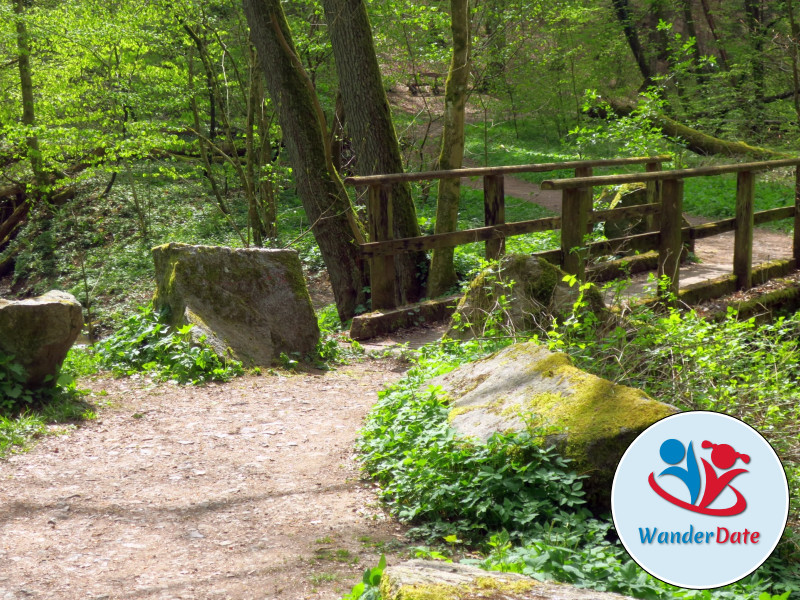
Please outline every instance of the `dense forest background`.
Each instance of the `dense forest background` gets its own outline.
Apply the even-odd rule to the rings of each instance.
[[[380,98],[357,99],[371,84],[365,65],[375,56],[392,109],[393,127],[402,168],[412,170],[459,165],[458,157],[445,163],[440,138],[447,129],[444,106],[455,99],[467,103],[465,158],[473,164],[505,164],[580,156],[620,156],[672,149],[683,164],[705,154],[768,156],[793,153],[800,131],[800,85],[798,81],[798,25],[793,1],[607,0],[599,2],[367,1],[368,25],[346,16],[365,5],[359,1],[244,2],[216,0],[170,2],[5,0],[0,6],[0,274],[7,292],[22,296],[54,287],[69,288],[106,325],[149,294],[150,246],[168,241],[297,248],[311,270],[339,268],[324,240],[325,211],[303,199],[308,169],[297,164],[321,144],[332,165],[328,178],[377,172],[389,162],[377,160],[363,140]],[[414,189],[406,231],[433,230],[438,219],[430,209],[438,190]],[[289,92],[276,100],[273,75],[282,64],[313,92],[301,102]],[[321,142],[302,149],[281,105],[303,121],[321,122]],[[363,225],[363,201],[350,190],[337,216],[348,213],[351,247]],[[467,75],[457,97],[445,89],[448,70],[460,53]],[[349,300],[336,297],[341,317],[363,310],[369,294],[355,288]],[[425,295],[426,256],[410,267],[420,281],[406,284],[407,300]],[[343,287],[369,285],[364,273],[354,273]],[[256,47],[271,40],[288,54],[269,56],[268,46]],[[371,34],[371,44],[357,46],[352,37]],[[262,18],[251,39],[247,25]],[[353,25],[346,40],[341,23]],[[451,268],[462,273],[457,254]]]

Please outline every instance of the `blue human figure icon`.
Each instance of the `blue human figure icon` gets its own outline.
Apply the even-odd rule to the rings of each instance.
[[[700,493],[701,483],[700,472],[691,441],[687,451],[684,447],[683,443],[676,439],[668,439],[663,442],[660,448],[660,456],[666,463],[672,465],[661,472],[658,476],[669,475],[676,476],[684,482],[688,489],[690,494],[690,503],[694,505]],[[686,455],[686,468],[676,466],[684,459]]]

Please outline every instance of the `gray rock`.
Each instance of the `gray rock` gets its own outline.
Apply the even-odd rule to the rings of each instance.
[[[15,301],[0,299],[0,352],[14,356],[16,361],[26,369],[28,377],[26,385],[31,389],[54,386],[59,371],[68,351],[79,335],[83,323],[82,306],[71,294],[60,291],[51,291],[39,297]]]
[[[431,380],[428,385],[441,386],[452,408],[449,416],[452,427],[463,436],[484,441],[496,432],[505,433],[530,430],[546,445],[554,445],[562,455],[572,460],[573,470],[589,476],[584,483],[589,507],[596,511],[604,511],[610,507],[610,491],[615,469],[622,455],[634,438],[651,424],[678,411],[674,407],[654,400],[640,390],[615,384],[576,368],[566,354],[552,352],[532,341],[513,345],[489,356]]]
[[[565,273],[558,267],[541,258],[528,255],[510,254],[504,256],[496,266],[489,267],[480,273],[472,282],[456,308],[446,335],[453,338],[462,339],[483,336],[488,326],[497,324],[504,329],[513,333],[547,328],[553,316],[561,316],[570,312],[579,295],[579,285],[571,286],[563,280]],[[589,309],[600,316],[606,311],[602,296],[595,286],[591,286],[583,293]]]
[[[626,596],[605,592],[600,592],[577,588],[571,585],[540,581],[518,574],[485,571],[475,567],[459,564],[420,560],[411,560],[395,566],[387,567],[381,576],[381,596],[383,600],[475,600],[482,599],[531,600],[631,600]]]
[[[157,310],[167,309],[171,326],[179,327],[189,323],[194,325],[191,333],[196,337],[205,336],[205,340],[221,357],[239,359],[248,366],[268,366],[274,363],[282,353],[297,353],[302,357],[314,350],[319,339],[319,330],[297,254],[294,250],[240,249],[171,243],[153,248],[157,288],[153,303]]]

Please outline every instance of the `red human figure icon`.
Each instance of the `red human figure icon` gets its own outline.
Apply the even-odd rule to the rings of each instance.
[[[704,494],[699,506],[703,508],[709,506],[730,483],[737,476],[748,471],[744,469],[735,469],[726,472],[719,476],[714,469],[705,459],[701,459],[704,467],[706,484]],[[729,444],[714,444],[706,439],[701,446],[705,449],[712,448],[711,459],[714,465],[720,469],[728,469],[734,465],[739,458],[747,465],[750,461],[749,455],[736,452]],[[743,511],[746,506],[746,501],[739,491],[730,486],[737,498],[737,504],[731,509],[740,509],[730,514],[737,514]]]

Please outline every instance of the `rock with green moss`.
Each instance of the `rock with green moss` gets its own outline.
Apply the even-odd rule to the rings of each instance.
[[[529,429],[543,445],[553,445],[566,457],[573,461],[572,466],[577,472],[589,476],[584,484],[590,509],[602,511],[610,507],[610,489],[616,467],[623,453],[636,436],[653,423],[678,411],[673,406],[653,400],[642,391],[613,383],[576,368],[566,354],[552,352],[532,341],[513,345],[487,357],[431,380],[428,385],[441,386],[451,407],[450,424],[463,436],[484,441],[496,432],[505,433]]]
[[[453,338],[462,339],[486,335],[493,328],[516,332],[529,331],[548,327],[553,316],[562,316],[569,313],[582,293],[586,308],[602,318],[606,310],[601,293],[592,285],[581,293],[578,285],[570,286],[564,279],[565,273],[558,267],[541,258],[528,255],[510,254],[504,256],[499,262],[485,269],[472,281],[457,307],[446,335]]]
[[[319,331],[297,253],[292,250],[241,249],[171,243],[153,248],[157,287],[153,302],[157,310],[165,310],[173,328],[193,323],[192,336],[205,336],[205,340],[221,357],[238,359],[248,366],[270,366],[284,353],[290,357],[304,357],[315,350],[319,337]]]
[[[638,183],[620,185],[612,190],[601,195],[600,201],[608,200],[610,209],[629,207],[648,203],[648,191],[645,184]],[[607,238],[611,239],[631,235],[643,233],[654,230],[654,220],[651,216],[608,220],[604,223],[604,232]]]
[[[0,299],[0,353],[13,356],[15,361],[25,368],[27,375],[26,387],[36,389],[55,385],[57,375],[68,351],[76,340],[83,324],[82,306],[71,294],[60,291],[51,291],[39,297],[15,301]]]
[[[543,582],[518,574],[485,571],[475,567],[459,564],[420,560],[412,560],[385,569],[381,578],[381,600],[625,600],[629,597],[612,593],[600,592],[577,588],[566,584]]]

